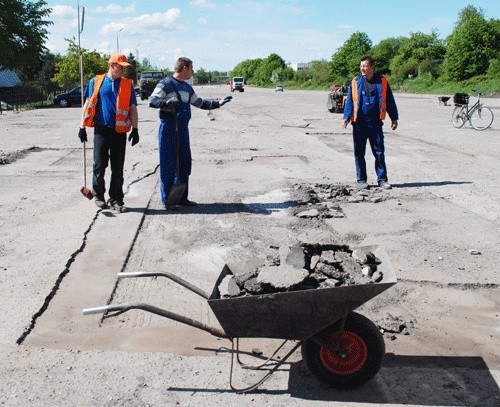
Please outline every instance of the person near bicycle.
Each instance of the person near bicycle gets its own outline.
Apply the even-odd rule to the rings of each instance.
[[[385,189],[390,189],[392,185],[389,184],[385,159],[384,135],[383,130],[383,121],[388,113],[391,120],[391,129],[395,130],[398,125],[398,112],[394,97],[387,79],[383,76],[375,74],[375,62],[371,56],[363,56],[360,63],[360,74],[352,79],[345,104],[342,127],[346,128],[348,123],[352,123],[355,162],[357,177],[357,185],[359,189],[368,189],[365,155],[367,139],[369,140],[372,152],[375,158],[375,169],[379,186]]]

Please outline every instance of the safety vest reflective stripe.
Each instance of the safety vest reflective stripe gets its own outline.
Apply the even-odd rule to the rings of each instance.
[[[353,112],[353,116],[351,117],[351,121],[356,122],[357,120],[358,110],[359,106],[358,101],[358,90],[356,78],[353,78],[352,81],[351,92],[352,92]]]
[[[129,118],[130,105],[132,86],[132,80],[125,78],[121,78],[116,105],[116,110],[115,131],[121,133],[128,132],[131,128],[131,122]],[[94,127],[94,120],[98,98],[100,88],[107,74],[102,74],[95,77],[93,93],[90,99],[85,112],[84,121],[85,126],[90,127]]]
[[[116,132],[122,133],[130,131],[131,127],[131,122],[129,116],[130,104],[132,88],[132,80],[123,77],[122,76],[118,93],[116,108],[116,123],[115,128]]]
[[[387,80],[385,76],[381,76],[382,88],[382,95],[379,103],[380,113],[380,120],[384,120],[386,116],[386,112],[387,104],[386,106],[387,88]]]
[[[359,103],[359,97],[358,88],[357,77],[353,77],[351,84],[351,91],[353,107],[353,114],[351,118],[351,122],[356,122],[358,117]],[[386,102],[388,82],[385,76],[381,76],[382,90],[382,94],[379,100],[380,119],[383,120],[386,118],[386,111],[387,107]]]

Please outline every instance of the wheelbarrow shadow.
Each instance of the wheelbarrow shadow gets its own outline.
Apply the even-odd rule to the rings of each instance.
[[[438,181],[434,182],[412,182],[396,184],[397,183],[391,183],[394,188],[408,188],[429,187],[436,187],[450,185],[454,185],[471,184],[474,182],[466,181]]]
[[[246,394],[289,395],[296,399],[345,403],[436,406],[438,405],[459,406],[495,407],[500,405],[500,391],[496,382],[484,361],[481,357],[447,357],[413,356],[386,354],[384,365],[372,380],[357,388],[346,390],[333,388],[315,378],[309,373],[303,360],[287,364],[289,369],[284,366],[276,374],[285,374],[289,370],[288,389],[266,389],[266,384]],[[231,389],[168,387],[168,391],[207,393],[232,393]]]
[[[500,406],[500,390],[482,357],[444,357],[396,355],[389,353],[385,356],[383,365],[377,375],[370,381],[355,389],[345,390],[334,389],[316,379],[309,374],[303,361],[295,362],[290,366],[289,385],[289,392],[292,397],[299,399],[344,402],[349,403],[353,402],[375,404],[416,405],[477,406]]]

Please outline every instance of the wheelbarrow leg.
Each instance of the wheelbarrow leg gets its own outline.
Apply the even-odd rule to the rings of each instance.
[[[234,358],[234,354],[238,352],[234,348],[234,340],[232,340],[231,360],[230,375],[230,385],[231,389],[237,393],[241,394],[249,392],[256,389],[268,379],[272,374],[278,370],[281,365],[285,363],[288,359],[301,345],[300,341],[284,356],[282,360],[278,361],[273,367],[273,368],[266,373],[259,381],[252,385],[248,387],[244,388],[237,388],[233,386],[233,376]],[[287,341],[285,341],[278,349],[273,355],[273,357],[276,353]]]

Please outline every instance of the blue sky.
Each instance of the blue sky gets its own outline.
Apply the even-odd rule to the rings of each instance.
[[[186,56],[194,60],[194,67],[221,71],[230,70],[245,59],[264,58],[273,53],[280,55],[287,63],[307,62],[319,59],[330,60],[333,53],[356,31],[366,32],[374,45],[388,37],[406,36],[411,32],[419,31],[429,34],[435,28],[443,39],[450,34],[461,10],[468,5],[483,9],[486,19],[500,18],[500,0],[381,0],[360,2],[353,0],[218,0],[147,0],[127,1],[79,0],[80,8],[85,7],[84,29],[81,35],[81,47],[109,54],[117,52],[117,40],[121,52],[127,54],[132,53],[141,60],[146,57],[159,68],[172,68],[178,56]],[[46,0],[48,7],[53,9],[50,18],[54,23],[49,29],[50,33],[46,46],[51,52],[65,54],[67,47],[65,38],[78,37],[77,22],[77,0]]]

